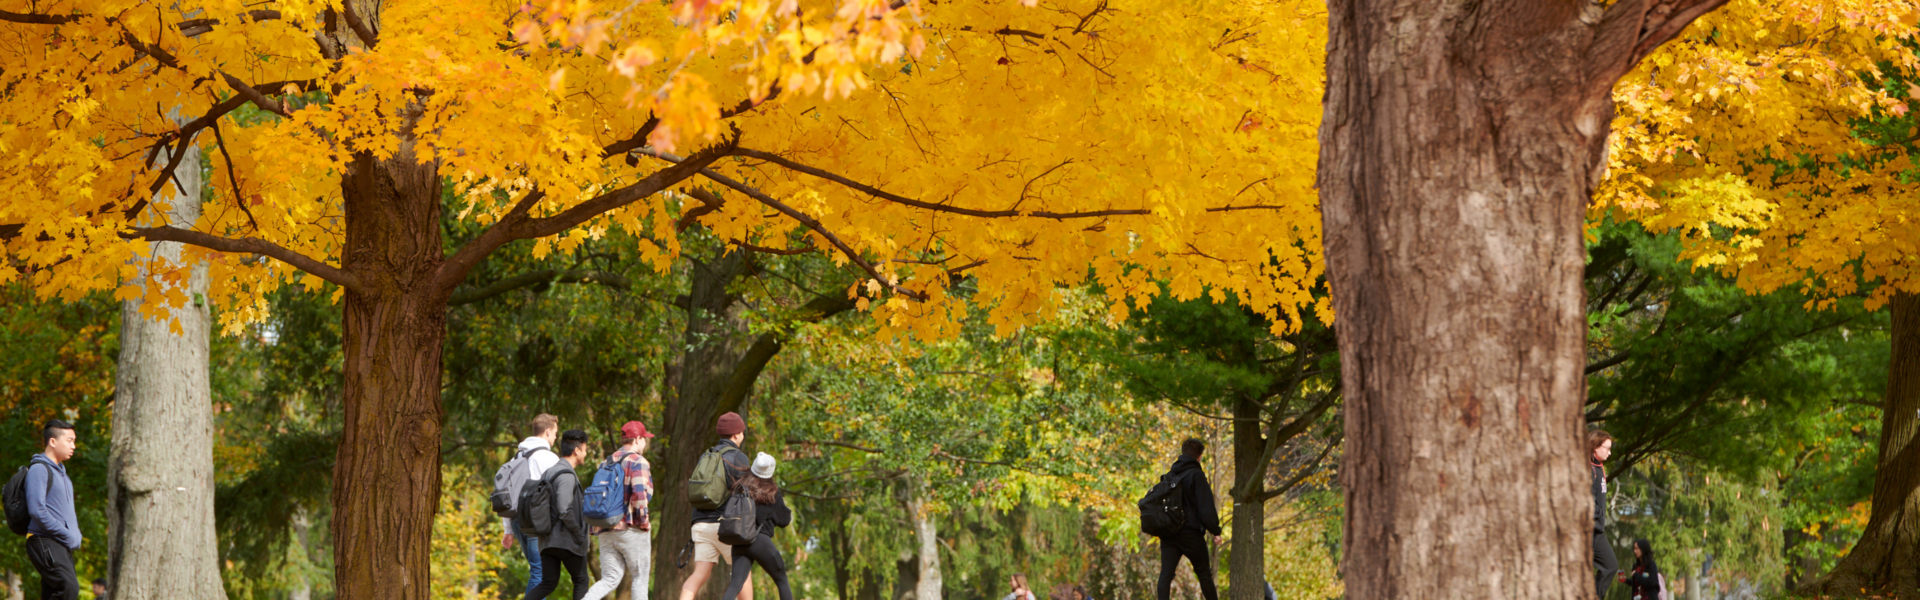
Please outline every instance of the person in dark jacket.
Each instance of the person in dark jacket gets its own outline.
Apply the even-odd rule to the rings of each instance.
[[[28,560],[41,577],[41,599],[79,600],[81,589],[74,566],[73,553],[81,547],[83,540],[77,521],[74,486],[64,465],[77,451],[77,438],[72,424],[57,419],[48,421],[40,434],[44,452],[32,457],[23,485],[28,521],[25,549]]]
[[[562,460],[541,476],[553,485],[553,507],[556,518],[552,530],[538,540],[542,571],[540,584],[526,593],[525,600],[544,600],[558,587],[561,568],[565,568],[572,581],[572,600],[581,600],[589,590],[591,582],[586,559],[592,547],[588,528],[582,509],[584,491],[575,468],[585,460],[587,435],[582,430],[568,430],[561,437],[559,453]]]
[[[752,544],[732,547],[731,582],[720,598],[724,600],[735,600],[741,596],[742,588],[749,578],[752,564],[759,564],[775,583],[781,600],[793,600],[781,553],[773,544],[772,537],[777,527],[786,527],[791,523],[792,513],[784,501],[784,493],[773,480],[776,464],[774,457],[763,452],[758,454],[752,465],[750,476],[741,480],[740,485],[756,503],[755,514],[759,527],[759,534]]]
[[[709,510],[692,508],[691,545],[694,570],[681,584],[680,600],[693,600],[708,581],[716,564],[723,563],[732,566],[733,547],[718,541],[718,531],[724,507]],[[710,449],[721,452],[727,489],[732,490],[747,474],[750,461],[741,448],[745,440],[745,424],[742,416],[729,411],[717,419],[716,432],[722,439]],[[752,597],[752,583],[749,578],[742,591],[743,596]]]
[[[1179,532],[1161,539],[1161,569],[1156,590],[1158,600],[1169,600],[1171,584],[1175,577],[1180,559],[1184,557],[1188,560],[1206,600],[1214,600],[1218,598],[1206,534],[1211,534],[1216,542],[1222,533],[1214,495],[1198,460],[1205,451],[1205,445],[1198,439],[1189,438],[1182,443],[1182,456],[1171,466],[1168,476],[1182,478],[1186,491],[1182,496],[1190,516]]]
[[[1633,600],[1661,600],[1660,572],[1655,562],[1649,541],[1645,539],[1638,539],[1634,542],[1633,549],[1635,557],[1632,574],[1626,580],[1632,594]]]
[[[1593,523],[1593,563],[1596,573],[1596,590],[1598,597],[1604,598],[1619,569],[1616,555],[1604,533],[1605,516],[1608,511],[1606,492],[1606,478],[1603,462],[1610,457],[1614,439],[1604,430],[1593,430],[1588,433],[1587,440],[1590,452],[1591,488],[1594,500]]]

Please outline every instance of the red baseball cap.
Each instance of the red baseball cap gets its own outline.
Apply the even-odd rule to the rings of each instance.
[[[622,426],[621,430],[623,434],[623,438],[629,440],[639,438],[651,438],[655,436],[648,432],[643,423],[639,421],[630,421]]]

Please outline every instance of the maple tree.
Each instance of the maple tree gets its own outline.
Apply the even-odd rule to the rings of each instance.
[[[864,275],[847,293],[891,335],[942,336],[967,309],[950,288],[964,276],[1002,332],[1047,314],[1055,285],[1097,278],[1117,313],[1167,280],[1176,298],[1228,290],[1282,327],[1314,304],[1308,289],[1320,270],[1312,180],[1322,9],[1298,0],[1171,5],[1105,0],[945,3],[875,1],[604,3],[286,1],[255,5],[189,1],[162,6],[107,0],[1,3],[0,185],[15,195],[0,211],[1,281],[22,278],[42,294],[67,297],[118,285],[155,241],[188,243],[187,258],[209,261],[209,292],[229,333],[264,316],[266,293],[293,282],[342,302],[342,430],[331,495],[337,592],[344,597],[426,598],[431,527],[440,486],[442,343],[449,297],[475,267],[505,244],[530,239],[535,257],[570,251],[616,227],[636,236],[640,256],[665,270],[681,247],[675,232],[695,222],[736,248],[769,253],[825,252]],[[211,198],[192,227],[142,226],[180,158],[195,145],[209,155]],[[187,301],[176,286],[145,286],[153,310]],[[455,247],[441,231],[448,218],[484,229]],[[153,111],[159,104],[192,118],[175,127]]]
[[[1872,516],[1859,542],[1829,575],[1802,587],[1806,592],[1844,594],[1885,587],[1906,595],[1920,590],[1920,570],[1912,565],[1920,545],[1920,444],[1912,443],[1920,421],[1920,277],[1915,277],[1920,205],[1915,199],[1915,74],[1920,72],[1915,26],[1920,6],[1895,0],[1850,0],[1841,2],[1738,2],[1628,77],[1616,92],[1618,134],[1609,166],[1614,173],[1595,199],[1600,209],[1621,211],[1657,231],[1678,230],[1689,247],[1682,257],[1726,272],[1752,294],[1794,288],[1810,296],[1809,309],[1831,308],[1840,297],[1861,296],[1869,308],[1889,307],[1892,318],[1892,353],[1883,408]]]

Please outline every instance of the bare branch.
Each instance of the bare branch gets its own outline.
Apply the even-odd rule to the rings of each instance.
[[[1148,215],[1151,211],[1144,209],[1124,209],[1078,212],[1029,211],[1009,210],[992,211],[963,208],[917,200],[897,195],[825,170],[799,163],[772,153],[739,147],[736,154],[766,161],[796,171],[831,181],[880,199],[928,210],[986,218],[1018,217],[1023,216],[1061,220],[1121,215]]]
[[[229,178],[232,191],[232,199],[247,218],[254,232],[258,232],[259,228],[258,223],[247,204],[246,199],[241,196],[241,191],[235,170],[234,162],[225,144],[219,127],[216,120],[212,126],[216,139],[216,145],[226,162],[226,170]]]
[[[478,289],[463,293],[456,293],[448,301],[449,307],[479,302],[505,293],[512,290],[544,283],[596,283],[623,291],[630,290],[631,284],[627,278],[616,273],[597,270],[573,270],[569,271],[541,270],[506,278]]]
[[[351,1],[342,1],[342,5],[345,19],[352,30],[363,42],[366,48],[372,49],[377,43],[377,35],[361,18],[355,9]]]
[[[699,217],[709,214],[718,210],[724,205],[725,199],[705,189],[696,188],[686,191],[687,195],[701,202],[701,206],[688,209],[676,223],[675,232],[682,232],[696,222]]]
[[[173,241],[229,253],[257,254],[277,259],[296,268],[353,291],[364,293],[368,291],[356,275],[350,272],[265,240],[254,238],[230,238],[169,226],[153,227],[134,227],[121,234],[122,239],[143,239],[149,241]]]
[[[241,96],[246,98],[254,104],[264,110],[285,117],[292,116],[282,103],[268,98],[261,92],[230,74],[221,71],[219,73],[228,85]]]
[[[838,447],[861,451],[862,452],[879,454],[884,452],[880,450],[837,441],[821,441],[794,439],[789,439],[785,442],[789,445],[821,445]]]
[[[0,21],[27,24],[58,25],[75,21],[87,16],[80,14],[56,15],[29,13],[17,13],[0,10]]]

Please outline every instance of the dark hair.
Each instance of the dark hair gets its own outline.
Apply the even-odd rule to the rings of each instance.
[[[1205,452],[1205,446],[1203,442],[1196,438],[1188,438],[1182,444],[1182,454],[1187,457],[1198,459]]]
[[[777,483],[770,479],[750,474],[739,482],[742,487],[757,504],[773,504],[776,500],[776,496],[779,490]]]
[[[532,435],[537,437],[545,434],[557,428],[558,418],[550,414],[542,413],[533,418],[531,422]]]
[[[1079,598],[1090,598],[1084,587],[1081,585],[1077,584],[1071,587],[1071,593],[1077,593]]]
[[[95,585],[106,586],[107,582],[105,578],[95,578],[91,583]]]
[[[57,419],[46,421],[41,434],[41,445],[45,446],[52,440],[60,436],[60,431],[70,431],[74,430],[74,426],[66,421]]]
[[[572,456],[577,449],[586,445],[587,439],[587,435],[583,430],[568,430],[562,434],[560,447],[559,456],[566,457]]]
[[[1611,434],[1603,430],[1595,429],[1588,432],[1586,437],[1589,452],[1596,450],[1606,441],[1615,439]]]
[[[1650,541],[1646,539],[1635,539],[1634,546],[1640,550],[1640,556],[1636,558],[1634,565],[1640,568],[1643,573],[1650,575],[1657,575],[1659,571],[1655,563],[1653,552],[1651,548]]]

